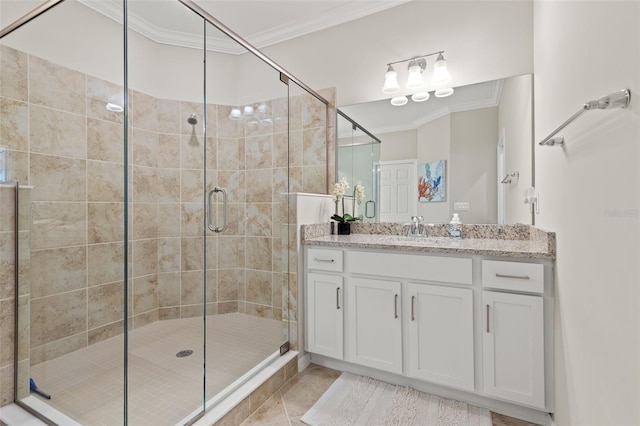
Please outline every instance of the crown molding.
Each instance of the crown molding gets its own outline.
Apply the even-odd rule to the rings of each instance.
[[[260,32],[242,37],[257,48],[262,48],[334,26],[400,5],[412,0],[397,0],[395,1],[369,5],[364,2],[355,1],[335,7],[316,16],[309,20],[295,23],[288,23]],[[196,34],[176,31],[166,30],[154,25],[138,15],[130,13],[127,21],[130,29],[157,43],[195,49],[201,49],[203,44],[202,37]],[[88,0],[77,0],[83,5],[117,22],[122,24],[122,8],[118,3],[110,2],[99,2]],[[236,55],[244,54],[247,50],[230,40],[206,36],[207,50]]]

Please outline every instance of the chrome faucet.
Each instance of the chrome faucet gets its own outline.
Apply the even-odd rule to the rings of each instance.
[[[408,237],[427,237],[426,227],[424,223],[424,218],[421,216],[412,216],[411,219],[412,223],[409,224],[407,234]]]

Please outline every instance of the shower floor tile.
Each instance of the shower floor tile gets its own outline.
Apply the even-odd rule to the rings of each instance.
[[[129,335],[128,396],[129,424],[134,426],[161,425],[174,425],[203,403],[203,371],[206,371],[206,399],[211,398],[277,350],[284,341],[282,322],[236,313],[206,317],[206,368],[202,340],[204,325],[202,318],[193,318],[159,321],[131,331]],[[118,336],[91,346],[31,367],[31,375],[40,389],[52,395],[49,404],[85,426],[122,424],[124,375],[123,366],[123,337]],[[181,358],[175,355],[181,350],[193,350],[193,355]]]

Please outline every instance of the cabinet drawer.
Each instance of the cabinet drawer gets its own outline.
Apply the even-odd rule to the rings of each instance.
[[[420,280],[462,284],[472,284],[472,260],[465,258],[446,257],[436,256],[370,252],[348,251],[348,264],[349,272],[360,274],[407,278]]]
[[[339,272],[343,272],[343,254],[342,250],[309,248],[307,252],[307,265],[308,269],[328,271]]]
[[[484,260],[482,263],[482,283],[483,287],[540,293],[544,293],[544,266],[540,264],[502,261],[492,261]]]

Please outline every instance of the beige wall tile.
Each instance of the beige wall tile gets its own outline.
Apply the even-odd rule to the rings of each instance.
[[[288,153],[289,149],[289,133],[277,133],[272,136],[273,142],[272,167],[287,167],[289,161],[289,157]]]
[[[272,190],[273,174],[273,169],[265,169],[263,170],[250,170],[246,172],[246,202],[250,203],[265,202],[271,202],[273,189]]]
[[[92,329],[89,330],[87,334],[88,336],[88,345],[92,345],[113,337],[123,334],[123,321],[119,321]]]
[[[158,311],[158,319],[160,320],[179,319],[180,317],[180,307],[172,307],[168,308],[159,308]]]
[[[80,289],[86,288],[87,282],[86,246],[77,246],[73,247],[61,248],[31,251],[31,298],[38,298]]]
[[[303,164],[312,166],[325,165],[327,160],[326,130],[323,126],[322,128],[315,128],[305,129],[303,132]]]
[[[218,161],[217,170],[235,171],[244,169],[244,157],[245,159],[244,150],[244,139],[219,137],[217,141],[217,157]]]
[[[124,163],[124,128],[122,124],[89,118],[87,120],[87,159],[120,163]]]
[[[158,181],[156,189],[157,197],[157,201],[161,203],[168,202],[180,202],[180,169],[157,169],[157,177]]]
[[[13,180],[19,181],[22,186],[30,185],[29,160],[29,155],[27,152],[17,151],[13,151],[9,150],[8,153],[10,164],[10,178]]]
[[[302,96],[303,100],[302,111],[302,120],[304,129],[320,127],[326,127],[327,109],[326,105],[310,94],[304,93]]]
[[[132,175],[132,200],[135,202],[156,202],[157,171],[156,167],[133,166]]]
[[[218,314],[222,314],[238,312],[238,302],[236,301],[231,301],[229,302],[218,302]]]
[[[86,113],[86,76],[79,72],[61,66],[37,57],[29,55],[29,99],[31,103],[46,106],[52,108],[83,115]]]
[[[244,282],[244,272],[238,269],[218,269],[218,300],[222,302],[227,301],[238,300],[239,284],[241,280]],[[244,288],[244,283],[242,287]]]
[[[204,182],[204,172],[201,170],[182,170],[181,191],[181,201],[184,203],[195,203],[202,202]]]
[[[272,298],[273,294],[272,283],[272,273],[269,271],[246,270],[246,301],[248,302],[265,305],[272,305]]]
[[[163,168],[180,168],[180,136],[171,134],[158,134],[158,151],[157,153],[158,167]]]
[[[320,166],[304,166],[302,169],[303,175],[302,179],[303,185],[302,191],[309,193],[327,194],[327,167],[323,165]]]
[[[13,402],[14,398],[14,389],[13,385],[14,381],[14,368],[12,364],[6,366],[0,367],[0,407],[4,406]]]
[[[202,303],[204,272],[202,271],[186,271],[181,273],[181,305],[193,305]]]
[[[30,356],[30,311],[31,301],[29,295],[24,295],[19,297],[18,316],[18,337],[17,342],[18,348],[18,361],[28,360]]]
[[[244,136],[244,120],[233,120],[229,119],[229,115],[231,111],[232,107],[230,106],[218,105],[217,112],[218,136],[225,138],[236,138]]]
[[[289,170],[289,193],[299,192],[303,192],[303,167],[291,167]],[[323,185],[327,185],[324,182],[323,180]],[[325,191],[321,193],[326,193]]]
[[[66,112],[36,105],[31,105],[29,111],[29,123],[30,145],[31,152],[52,155],[85,159],[87,154],[87,121],[85,116]]]
[[[110,82],[94,77],[87,75],[87,116],[90,117],[113,122],[122,124],[124,116],[123,112],[113,112],[106,109],[106,104],[109,102],[119,103],[117,102],[124,102],[124,92],[123,85]]]
[[[0,300],[0,368],[13,363],[14,358],[14,311],[14,299],[7,299],[3,300]]]
[[[246,232],[248,236],[272,236],[272,203],[256,203],[254,204],[247,204],[246,211]]]
[[[158,306],[158,293],[157,289],[158,283],[158,276],[154,274],[143,277],[133,279],[133,312],[135,316],[153,310],[157,310]]]
[[[124,169],[122,164],[118,164],[98,161],[87,160],[87,197],[88,201],[112,202],[124,202]]]
[[[122,241],[124,233],[124,203],[88,203],[87,207],[88,221],[88,244]]]
[[[124,280],[124,269],[123,265],[124,253],[124,244],[121,242],[90,245],[87,247],[88,267],[88,285],[92,286],[120,281]]]
[[[9,298],[14,296],[14,284],[15,262],[15,254],[14,250],[15,238],[13,232],[0,232],[0,300]]]
[[[289,99],[288,97],[281,97],[283,98],[278,98],[271,101],[272,111],[274,123],[273,128],[273,132],[276,133],[287,132],[288,130],[289,113],[288,109]]]
[[[154,203],[136,203],[132,203],[130,212],[132,219],[131,237],[133,240],[142,239],[156,238],[158,233],[158,205]]]
[[[86,289],[74,291],[42,298],[32,299],[31,304],[31,346],[32,348],[78,334],[82,332],[86,332],[87,316],[87,294]]]
[[[122,322],[124,315],[124,286],[122,281],[108,284],[91,287],[87,290],[88,306],[88,317],[87,321],[89,329],[93,329],[113,323]]]
[[[139,315],[134,316],[132,322],[134,330],[135,329],[152,323],[158,321],[158,309],[154,309],[154,310],[143,313]]]
[[[278,168],[273,170],[271,188],[273,201],[278,201],[282,198],[283,194],[291,193],[288,188],[289,180],[287,170],[286,168]]]
[[[283,304],[283,299],[288,299],[288,294],[286,288],[287,283],[286,282],[287,278],[287,274],[279,272],[272,272],[272,284],[273,292],[272,303],[275,308],[282,308]]]
[[[132,164],[150,167],[157,167],[158,163],[157,153],[158,149],[158,134],[154,131],[150,131],[139,129],[134,127],[132,130],[132,138],[131,142],[132,146]]]
[[[246,248],[246,266],[248,269],[252,269],[268,271],[272,271],[272,238],[266,237],[247,237]]]
[[[245,171],[218,171],[217,175],[218,179],[218,185],[226,190],[228,195],[228,203],[244,203],[246,195],[245,192]],[[222,202],[222,199],[221,195],[217,201]],[[253,185],[253,182],[248,182],[247,184]]]
[[[181,255],[181,242],[180,238],[158,238],[158,272],[170,272],[179,271],[181,263],[180,261]]]
[[[159,133],[176,134],[180,134],[180,101],[164,99],[158,99],[157,103],[158,119],[158,125],[157,130]]]
[[[180,140],[180,147],[181,151],[180,160],[181,168],[186,169],[204,169],[204,157],[203,153],[204,149],[203,139],[201,135],[199,136],[194,133],[189,135],[183,135]]]
[[[273,163],[273,137],[270,133],[269,135],[265,135],[245,138],[245,151],[246,169],[260,169],[271,168]]]
[[[26,151],[29,149],[28,143],[29,129],[28,104],[20,101],[3,97],[0,97],[0,144],[13,150]]]
[[[158,269],[158,242],[155,238],[148,240],[141,240],[133,241],[132,245],[133,273],[132,277],[140,277],[157,273]],[[139,311],[136,313],[140,313],[143,311]]]
[[[181,235],[184,237],[193,237],[202,235],[203,229],[204,210],[203,206],[200,202],[199,204],[181,204],[182,217],[181,224]]]
[[[245,268],[245,237],[237,236],[223,236],[217,237],[218,268],[224,269],[241,268]]]
[[[1,96],[18,100],[26,101],[28,96],[28,58],[26,53],[4,46],[0,46],[0,94]]]
[[[207,154],[206,163],[208,169],[216,170],[218,167],[218,159],[217,155],[218,151],[218,138],[211,136],[206,138],[206,156]],[[210,135],[212,133],[207,133]],[[215,133],[212,134],[215,136]]]
[[[153,131],[157,131],[158,125],[158,99],[147,94],[133,90],[131,94],[130,103],[131,108],[130,112],[133,127]]]
[[[197,270],[203,270],[202,248],[204,243],[204,237],[183,237],[181,240],[182,271]]]
[[[32,218],[31,249],[35,250],[49,248],[77,245],[86,244],[86,231],[87,223],[85,203],[32,202]]]
[[[303,132],[304,131],[300,130],[290,132],[289,137],[289,167],[302,166],[303,164],[303,156],[304,152],[303,137]]]
[[[159,204],[158,217],[158,237],[180,237],[181,217],[181,209],[180,204],[176,203]]]
[[[181,286],[180,279],[180,272],[172,272],[170,273],[162,273],[158,274],[158,299],[159,307],[175,307],[180,305],[180,293],[181,295],[180,286]],[[178,316],[179,318],[179,311]]]
[[[30,158],[31,166],[31,185],[33,186],[32,197],[32,201],[86,201],[86,164],[85,160],[45,155],[31,154]]]

